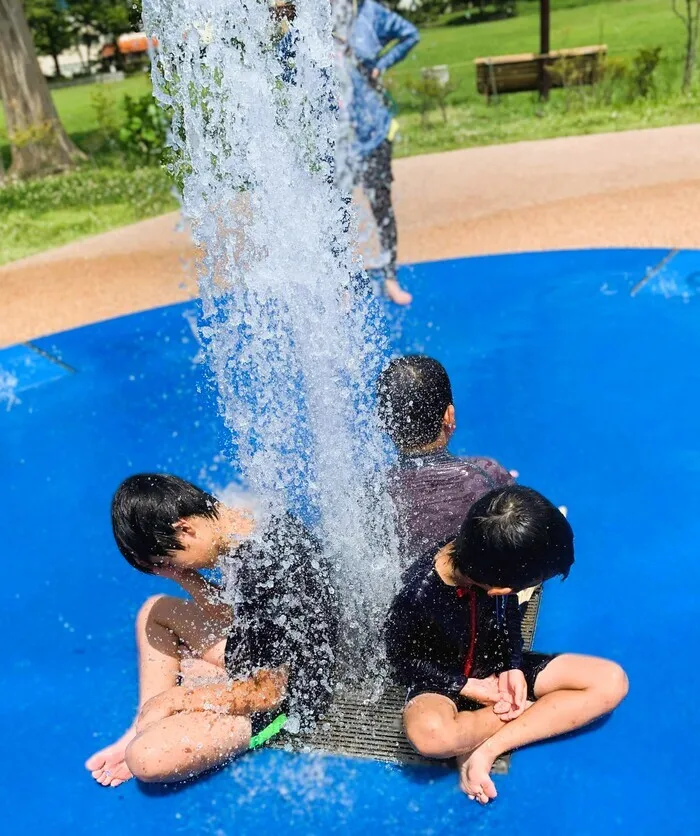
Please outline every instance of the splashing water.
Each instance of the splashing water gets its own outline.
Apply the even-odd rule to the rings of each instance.
[[[16,393],[19,382],[16,376],[12,373],[6,370],[0,368],[0,405],[4,403],[6,411],[10,411],[11,408],[21,402]]]
[[[294,30],[282,38],[265,0],[145,0],[143,17],[148,31],[159,43],[152,70],[155,96],[172,114],[173,173],[182,185],[184,210],[200,253],[198,271],[204,318],[199,330],[220,395],[220,409],[232,435],[246,483],[271,515],[290,508],[311,522],[331,556],[335,583],[342,601],[344,669],[376,680],[384,670],[378,631],[397,579],[398,563],[393,552],[391,507],[383,484],[384,442],[375,424],[371,394],[383,353],[382,326],[371,296],[363,290],[360,266],[352,256],[354,227],[348,207],[347,114],[348,82],[337,78],[332,35],[333,13],[339,26],[348,19],[346,6],[322,0],[297,0]]]

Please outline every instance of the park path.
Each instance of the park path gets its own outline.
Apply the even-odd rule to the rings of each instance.
[[[399,259],[405,263],[471,255],[553,249],[622,246],[700,248],[700,124],[685,126],[502,145],[407,158],[395,162],[395,200],[400,236]],[[95,321],[191,298],[195,293],[194,250],[186,230],[177,231],[178,214],[169,214],[64,246],[0,268],[0,347]]]

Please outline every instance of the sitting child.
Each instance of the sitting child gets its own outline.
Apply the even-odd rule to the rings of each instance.
[[[148,599],[135,620],[139,667],[139,709],[133,725],[117,742],[92,756],[85,765],[99,784],[114,787],[134,776],[145,782],[180,781],[220,765],[236,755],[265,742],[287,723],[289,728],[307,728],[327,709],[333,687],[334,649],[337,637],[337,606],[320,548],[300,522],[289,515],[270,519],[263,528],[246,508],[228,507],[190,483],[170,475],[147,474],[130,477],[117,489],[112,506],[112,524],[117,545],[126,559],[138,570],[175,580],[191,597],[187,599],[161,595]],[[216,567],[222,560],[224,570],[234,574],[237,603],[233,608],[221,602],[219,589],[204,579],[199,571]]]
[[[593,657],[522,652],[520,611],[515,593],[559,575],[566,578],[574,561],[573,534],[569,523],[559,510],[535,490],[520,486],[505,486],[483,495],[471,508],[456,540],[423,556],[406,571],[404,585],[392,604],[387,626],[387,648],[398,677],[409,689],[403,718],[406,736],[418,752],[429,758],[457,758],[462,789],[472,799],[484,804],[497,795],[489,773],[495,760],[503,754],[533,742],[570,732],[613,710],[627,694],[627,676],[616,663]]]
[[[513,476],[494,460],[483,457],[456,457],[449,452],[448,445],[456,426],[452,389],[446,369],[436,360],[422,355],[409,355],[392,360],[381,374],[377,384],[378,405],[380,420],[399,452],[398,466],[390,475],[390,492],[397,508],[403,547],[410,560],[456,537],[460,526],[473,502],[491,489],[512,483]]]

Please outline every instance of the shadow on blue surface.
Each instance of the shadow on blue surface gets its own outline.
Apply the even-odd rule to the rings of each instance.
[[[210,486],[225,485],[235,473],[219,454],[228,443],[185,314],[195,306],[180,305],[114,320],[36,341],[36,346],[76,371],[50,375],[16,392],[20,402],[0,414],[0,463],[5,555],[0,622],[5,640],[1,676],[4,755],[0,769],[4,833],[141,834],[363,833],[374,826],[386,834],[440,834],[450,832],[569,834],[700,832],[700,819],[694,800],[700,773],[692,750],[697,722],[694,694],[700,683],[694,660],[700,642],[696,511],[699,495],[700,332],[693,276],[700,270],[700,253],[681,252],[632,299],[630,291],[668,252],[631,250],[538,254],[449,261],[404,268],[403,279],[418,300],[396,323],[397,349],[427,351],[445,362],[453,379],[459,427],[454,450],[493,455],[557,501],[568,505],[577,537],[577,563],[568,582],[547,587],[536,645],[543,650],[568,650],[612,656],[626,665],[633,683],[629,699],[598,731],[530,749],[515,756],[510,775],[498,780],[499,800],[488,810],[474,808],[456,790],[455,774],[439,768],[407,769],[334,757],[317,758],[263,750],[178,791],[139,789],[133,782],[111,792],[93,785],[81,763],[125,728],[136,700],[132,623],[141,600],[169,585],[135,574],[116,553],[109,529],[109,501],[119,480],[137,470],[165,469]],[[26,348],[0,351],[0,372],[27,361]]]

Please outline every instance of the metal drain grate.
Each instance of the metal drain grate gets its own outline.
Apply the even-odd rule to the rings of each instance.
[[[393,684],[376,703],[368,704],[347,694],[337,697],[326,716],[311,734],[301,737],[282,734],[271,742],[271,747],[303,751],[314,751],[375,760],[398,764],[437,764],[415,753],[404,735],[402,725],[402,711],[405,700],[405,688]],[[526,606],[522,627],[525,650],[531,650],[534,638],[541,597],[541,586],[535,592]],[[510,756],[506,755],[494,764],[493,773],[507,774]]]

